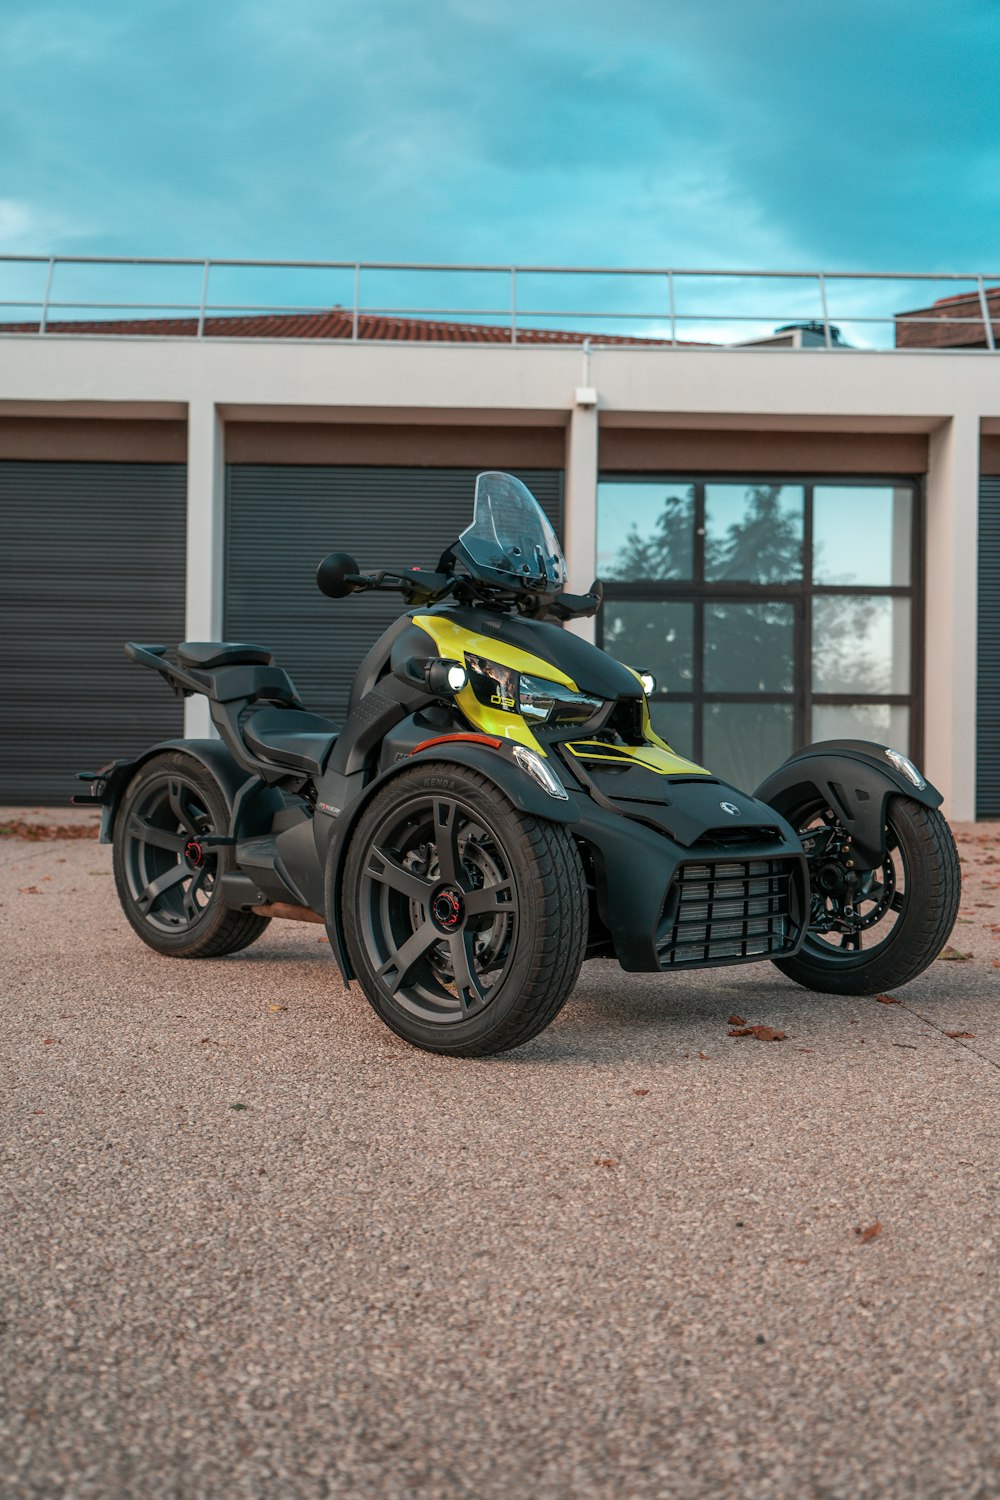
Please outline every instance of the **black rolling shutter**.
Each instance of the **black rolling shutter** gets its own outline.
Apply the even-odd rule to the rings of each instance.
[[[183,709],[158,676],[127,663],[122,653],[125,639],[173,644],[182,638],[184,617],[185,473],[184,465],[50,462],[1,462],[0,471],[0,620],[4,650],[3,688],[0,697],[0,802],[61,804],[82,787],[73,783],[77,770],[92,769],[111,758],[136,753],[157,740],[181,733]]]
[[[989,476],[980,480],[978,576],[977,778],[976,813],[977,818],[1000,818],[1000,476]]]
[[[434,569],[442,552],[472,520],[476,469],[234,465],[227,468],[226,637],[267,645],[290,674],[308,708],[343,719],[351,681],[362,656],[404,607],[398,595],[361,595],[334,602],[320,594],[314,581],[317,564],[329,550],[351,552],[363,570],[411,564]],[[517,471],[561,533],[563,476],[561,471]]]

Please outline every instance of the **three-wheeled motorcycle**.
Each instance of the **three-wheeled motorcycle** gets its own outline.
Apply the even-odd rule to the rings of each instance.
[[[812,745],[789,758],[750,796],[676,753],[651,727],[645,673],[614,659],[563,626],[600,608],[601,585],[572,596],[558,540],[536,500],[516,477],[491,471],[478,476],[473,521],[430,572],[414,567],[363,573],[348,554],[332,552],[318,567],[317,585],[334,600],[362,590],[397,590],[407,607],[359,665],[342,726],[306,710],[288,676],[263,646],[225,642],[125,646],[129,658],[162,674],[178,694],[205,694],[219,738],[173,740],[81,776],[103,809],[101,838],[113,844],[114,879],[125,915],[140,938],[162,955],[205,959],[245,949],[278,917],[323,922],[344,980],[356,979],[381,1020],[416,1047],[474,1057],[521,1045],[546,1027],[571,994],[584,958],[612,957],[627,971],[670,972],[767,960],[811,990],[862,995],[898,987],[920,974],[941,950],[957,914],[960,886],[958,857],[935,790],[905,755],[881,745],[847,739]]]

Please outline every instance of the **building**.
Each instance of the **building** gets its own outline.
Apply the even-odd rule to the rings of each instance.
[[[413,562],[431,565],[469,519],[475,472],[505,467],[524,477],[560,528],[575,589],[606,578],[605,610],[579,627],[659,679],[653,718],[676,746],[749,788],[799,743],[843,735],[881,740],[908,751],[942,789],[952,818],[1000,817],[1000,367],[989,348],[901,345],[892,351],[849,349],[814,334],[732,347],[635,337],[328,310],[322,314],[222,317],[201,311],[196,317],[3,324],[0,336],[0,508],[4,531],[2,610],[7,666],[0,759],[0,802],[62,801],[76,770],[208,723],[202,700],[174,701],[159,680],[123,662],[122,641],[234,638],[266,643],[289,669],[309,707],[337,716],[354,666],[395,607],[372,595],[332,603],[314,589],[314,566],[327,550],[346,548],[365,566]]]

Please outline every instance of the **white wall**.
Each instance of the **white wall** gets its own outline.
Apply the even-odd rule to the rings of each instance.
[[[976,552],[979,430],[982,419],[1000,417],[1000,362],[988,353],[649,349],[594,350],[584,375],[578,347],[506,347],[453,345],[329,344],[288,341],[134,339],[49,335],[0,338],[0,413],[109,416],[189,414],[189,586],[187,628],[192,637],[216,634],[221,620],[223,417],[239,415],[276,420],[327,417],[331,420],[564,421],[567,426],[567,541],[572,587],[585,589],[593,574],[598,419],[737,428],[925,432],[932,436],[927,491],[926,773],[942,788],[951,818],[974,817]],[[577,402],[581,382],[596,391],[598,407]],[[198,707],[190,710],[191,729],[200,726]]]

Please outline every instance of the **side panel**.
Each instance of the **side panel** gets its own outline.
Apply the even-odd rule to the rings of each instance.
[[[982,476],[980,483],[978,607],[977,759],[976,818],[1000,818],[1000,476]]]

